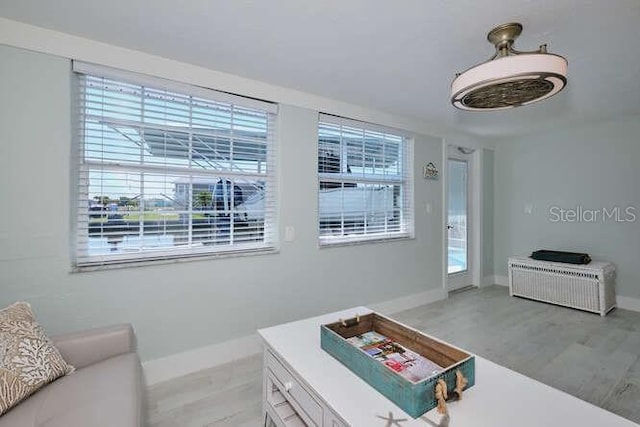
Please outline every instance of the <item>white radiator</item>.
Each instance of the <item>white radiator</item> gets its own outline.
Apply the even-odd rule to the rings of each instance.
[[[615,267],[609,262],[592,262],[586,265],[576,265],[563,263],[540,261],[527,257],[509,257],[509,285],[510,295],[523,297],[597,313],[603,316],[616,306],[615,295]]]

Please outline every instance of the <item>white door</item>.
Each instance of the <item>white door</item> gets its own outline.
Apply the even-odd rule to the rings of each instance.
[[[447,257],[448,287],[450,291],[472,285],[470,247],[471,211],[469,190],[470,186],[470,169],[471,155],[461,152],[456,149],[450,151],[448,162],[448,175],[447,184],[448,198],[447,233]]]

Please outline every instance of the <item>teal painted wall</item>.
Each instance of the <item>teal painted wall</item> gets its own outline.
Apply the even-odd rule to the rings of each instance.
[[[494,275],[494,167],[495,169],[494,161],[495,157],[494,150],[484,149],[482,151],[482,218],[483,226],[482,239],[482,273],[484,277],[490,276]]]
[[[507,275],[507,256],[528,254],[533,250],[543,248],[587,252],[596,260],[606,260],[615,263],[618,269],[617,294],[640,299],[640,154],[640,117],[636,116],[609,121],[577,125],[559,130],[547,131],[499,143],[495,155],[495,204],[494,208],[495,246],[495,275]],[[589,211],[633,208],[637,217],[635,222],[618,222],[612,219],[591,221],[593,214],[583,215],[581,222],[564,215],[568,221],[553,221],[561,215],[558,209],[578,211],[578,207]],[[525,214],[525,205],[532,205],[532,214]],[[621,219],[634,219],[628,215],[621,215]]]
[[[442,139],[417,135],[415,146],[415,202],[416,206],[415,239],[320,249],[317,240],[317,111],[281,104],[278,122],[279,210],[281,242],[285,224],[295,227],[295,242],[282,242],[278,254],[206,260],[93,272],[71,273],[70,247],[71,179],[71,93],[72,85],[71,62],[67,59],[0,45],[0,130],[0,308],[18,300],[29,300],[48,332],[55,333],[124,322],[133,323],[142,359],[149,360],[249,335],[259,328],[359,305],[369,304],[442,288],[442,211],[435,207],[429,215],[423,211],[427,202],[437,205],[442,198],[442,181],[422,180],[422,165],[433,159],[442,158]]]

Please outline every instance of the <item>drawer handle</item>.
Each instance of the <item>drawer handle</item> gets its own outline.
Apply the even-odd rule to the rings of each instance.
[[[285,382],[284,385],[285,391],[288,392],[293,388],[293,386],[292,382]]]

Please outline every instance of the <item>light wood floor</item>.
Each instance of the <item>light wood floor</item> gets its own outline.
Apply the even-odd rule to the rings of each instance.
[[[640,313],[617,309],[604,318],[597,315],[522,299],[509,297],[507,287],[493,286],[454,294],[447,300],[423,306],[392,315],[395,319],[466,349],[483,357],[639,423],[640,419]],[[257,355],[230,364],[196,373],[151,387],[148,392],[148,418],[150,427],[182,426],[253,427],[261,425],[261,383],[262,357]]]

